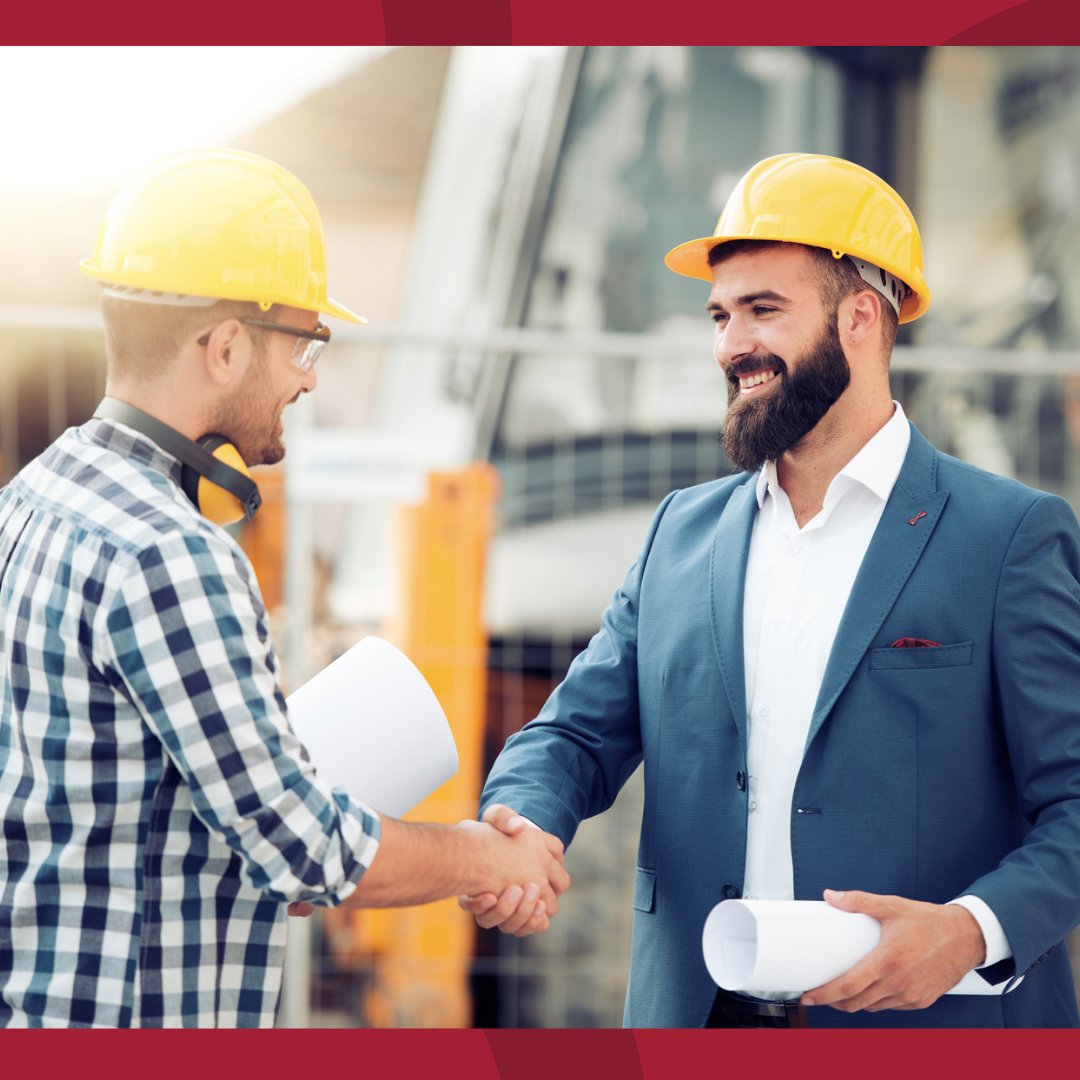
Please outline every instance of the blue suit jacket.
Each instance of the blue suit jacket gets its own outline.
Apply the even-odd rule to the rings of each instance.
[[[994,973],[1029,972],[1022,985],[1004,997],[945,996],[927,1010],[847,1014],[825,1007],[810,1009],[811,1026],[1077,1026],[1077,1010],[1063,936],[1080,921],[1080,529],[1066,502],[940,454],[913,428],[908,455],[857,576],[827,665],[795,790],[791,821],[795,898],[820,900],[823,888],[858,889],[940,903],[968,893],[984,898],[1004,927],[1014,956]],[[482,804],[504,802],[569,843],[582,819],[606,810],[629,775],[644,760],[645,802],[636,878],[634,934],[625,1019],[628,1026],[703,1026],[717,990],[704,967],[700,933],[712,905],[741,891],[745,859],[747,797],[735,777],[748,766],[743,641],[743,584],[756,505],[754,479],[744,474],[671,494],[656,513],[641,553],[603,617],[602,627],[535,721],[509,740],[484,789]],[[889,649],[901,637],[928,638],[945,647]]]

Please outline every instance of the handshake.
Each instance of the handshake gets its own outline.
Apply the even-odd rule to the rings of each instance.
[[[551,888],[550,896],[534,881],[522,886],[516,883],[508,886],[497,895],[493,890],[458,896],[458,903],[466,911],[475,916],[478,925],[486,929],[498,926],[501,931],[521,937],[547,930],[552,916],[558,911],[558,897],[570,884],[570,877],[562,867],[563,845],[558,838],[544,832],[527,820],[501,804],[491,804],[483,814],[483,821],[507,836],[514,837],[529,832],[543,839],[543,843],[557,858],[559,875],[548,882]]]
[[[506,806],[494,804],[485,811],[483,822],[464,821],[456,825],[404,822],[380,815],[380,845],[355,889],[341,904],[350,908],[415,906],[457,895],[461,908],[474,915],[482,928],[498,926],[504,932],[522,936],[546,930],[558,907],[558,898],[568,887],[571,879],[563,867],[563,844],[558,838],[535,827]],[[289,904],[289,915],[304,917],[314,912],[314,905],[302,901]]]

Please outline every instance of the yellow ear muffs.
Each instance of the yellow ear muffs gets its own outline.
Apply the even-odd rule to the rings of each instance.
[[[261,504],[260,493],[241,456],[234,446],[220,435],[208,435],[195,442],[148,414],[126,403],[106,397],[95,412],[95,417],[114,420],[144,434],[182,463],[181,485],[186,495],[204,516],[216,524],[226,526],[245,518],[251,520]]]
[[[205,476],[199,475],[197,482],[195,503],[202,514],[211,521],[221,526],[228,526],[246,518],[246,510],[237,495],[213,482]],[[207,436],[199,444],[211,452],[215,458],[250,479],[250,472],[235,446],[218,436]]]

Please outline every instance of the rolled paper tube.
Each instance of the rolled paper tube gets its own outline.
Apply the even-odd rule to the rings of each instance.
[[[352,797],[391,817],[401,817],[453,776],[458,771],[458,755],[449,723],[437,699],[421,673],[401,651],[382,639],[368,636],[287,698],[289,722],[308,752],[318,776],[332,787],[344,788]]]
[[[705,923],[702,942],[705,962],[710,975],[721,988],[754,996],[781,993],[792,998],[829,982],[851,969],[880,942],[881,923],[869,915],[842,911],[823,901],[725,900],[714,907]],[[1004,982],[993,987],[972,970],[948,994],[1000,994],[1008,983]]]

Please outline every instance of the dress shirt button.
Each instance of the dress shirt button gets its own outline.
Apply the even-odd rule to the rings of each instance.
[[[798,553],[798,548],[794,546],[787,548],[787,554],[790,556],[796,556]]]
[[[767,719],[770,714],[769,708],[762,708],[758,710],[757,716],[759,720],[763,720]]]
[[[748,806],[748,810],[752,812],[757,809],[757,805],[756,801],[751,801]]]
[[[779,619],[774,619],[771,624],[772,629],[776,630],[780,630],[783,626],[783,621]]]
[[[736,773],[736,781],[738,790],[742,791],[746,791],[746,774],[741,770]]]
[[[731,883],[723,885],[722,894],[725,899],[738,899],[740,894],[739,889]]]

